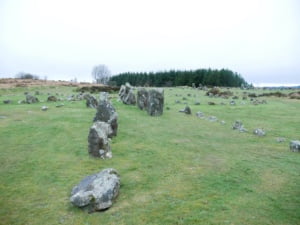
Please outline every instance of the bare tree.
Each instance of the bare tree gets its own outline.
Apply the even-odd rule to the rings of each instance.
[[[93,67],[92,73],[92,77],[96,82],[97,83],[107,84],[111,76],[111,73],[107,66],[103,64],[99,64],[99,65]]]

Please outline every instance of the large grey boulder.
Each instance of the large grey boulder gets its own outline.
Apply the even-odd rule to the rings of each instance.
[[[88,151],[91,156],[95,157],[99,157],[103,159],[110,158],[112,158],[112,154],[110,146],[110,141],[109,137],[111,137],[113,132],[109,123],[103,122],[98,121],[94,123],[90,129],[88,137]]]
[[[71,193],[70,202],[75,206],[82,208],[87,209],[91,212],[99,211],[104,210],[110,208],[117,197],[119,193],[120,185],[120,177],[117,171],[112,168],[102,170],[101,172],[86,177],[76,186],[72,189]]]
[[[117,135],[118,125],[118,115],[115,109],[111,103],[108,98],[108,93],[106,92],[101,92],[97,108],[97,111],[93,121],[96,122],[96,121],[100,121],[108,123],[110,125],[113,132],[112,131],[112,136],[116,136]]]
[[[26,97],[26,103],[31,104],[39,102],[38,98],[34,96],[27,94]]]
[[[290,141],[290,150],[294,152],[300,152],[300,141],[298,140],[292,140],[294,141]]]
[[[121,86],[119,93],[119,96],[121,100],[124,104],[133,105],[137,104],[136,103],[136,99],[135,95],[133,91],[133,89],[129,83],[125,83],[127,84]]]
[[[144,88],[139,88],[137,92],[137,104],[138,108],[142,110],[146,110],[148,105],[148,99],[149,95],[147,90]]]
[[[153,116],[159,116],[163,114],[164,102],[164,89],[160,88],[156,88],[148,91],[148,95],[147,110],[148,115]]]

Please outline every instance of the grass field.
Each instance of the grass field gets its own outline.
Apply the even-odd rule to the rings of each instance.
[[[37,225],[68,224],[72,225],[121,224],[245,224],[261,225],[274,224],[291,225],[300,224],[300,154],[289,151],[289,140],[300,140],[300,100],[270,97],[266,98],[267,104],[253,105],[247,100],[238,99],[235,106],[228,104],[229,100],[205,97],[205,92],[186,88],[165,88],[165,106],[170,108],[160,117],[151,117],[136,107],[125,105],[117,101],[117,94],[112,94],[112,101],[119,115],[119,126],[118,135],[112,141],[113,158],[108,160],[89,158],[87,148],[87,136],[95,113],[94,109],[86,108],[84,101],[69,102],[64,100],[65,107],[56,108],[57,103],[17,104],[18,100],[25,99],[23,92],[33,93],[37,90],[44,93],[36,97],[45,101],[48,93],[74,94],[72,87],[55,87],[43,88],[33,87],[29,88],[0,89],[0,224],[28,224]],[[106,211],[89,214],[71,205],[69,201],[71,189],[84,177],[109,167],[115,168],[121,176],[121,185],[120,194],[112,208]],[[230,128],[235,120],[241,120],[249,133],[240,133]],[[190,105],[193,115],[187,115],[178,112],[185,104],[175,104],[175,100],[185,101]],[[195,117],[196,111],[201,111],[207,116],[216,116],[220,121],[224,120],[225,124]],[[254,128],[263,128],[268,134],[264,137],[259,137],[252,134]],[[276,137],[284,137],[287,141],[280,143],[276,142]],[[41,111],[42,105],[47,105],[50,109],[45,112]],[[5,99],[13,100],[12,104],[2,104]],[[208,105],[207,101],[215,101],[217,105]],[[200,100],[200,105],[194,105],[195,100]],[[236,94],[241,95],[241,90],[235,89]],[[184,96],[189,100],[181,100]],[[221,106],[221,102],[228,103]]]

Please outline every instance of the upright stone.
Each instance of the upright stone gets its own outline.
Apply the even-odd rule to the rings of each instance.
[[[151,116],[159,116],[163,114],[164,100],[164,90],[161,88],[155,88],[157,89],[153,89],[149,90],[148,95],[147,109],[147,113]]]
[[[148,91],[144,88],[139,88],[137,92],[137,104],[138,108],[142,109],[140,110],[145,110],[147,109],[148,101],[148,95],[149,97]]]
[[[113,130],[112,132],[111,126],[107,123],[98,121],[94,123],[90,129],[88,137],[88,143],[89,143],[88,147],[88,151],[91,156],[95,157],[99,157],[103,159],[112,157],[111,149],[109,144],[110,140],[108,137],[112,135]]]
[[[109,137],[118,135],[117,134],[118,126],[117,118],[118,120],[118,115],[115,109],[111,103],[108,99],[108,93],[106,92],[100,92],[100,97],[97,108],[97,111],[93,121],[96,122],[96,121],[100,121],[108,123],[110,125],[113,132],[112,133]]]
[[[97,108],[98,104],[98,103],[95,97],[91,95],[87,94],[89,95],[85,95],[84,98],[85,100],[86,98],[86,107],[91,108]]]
[[[121,100],[124,104],[133,105],[137,104],[136,103],[136,98],[134,92],[133,94],[133,89],[129,83],[127,82],[126,84],[121,86],[119,93],[119,96]]]

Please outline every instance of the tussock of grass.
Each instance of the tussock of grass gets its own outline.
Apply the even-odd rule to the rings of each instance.
[[[140,111],[137,107],[124,105],[116,100],[116,96],[112,99],[119,115],[119,127],[118,136],[112,140],[113,159],[103,160],[89,158],[87,151],[87,135],[95,113],[94,109],[87,109],[84,102],[64,102],[65,106],[61,108],[55,108],[56,103],[43,102],[31,105],[20,105],[16,102],[24,98],[23,92],[38,90],[45,93],[38,96],[40,100],[47,100],[47,92],[72,94],[72,88],[60,87],[61,88],[35,89],[18,88],[9,90],[0,90],[0,115],[7,117],[0,120],[0,165],[0,209],[0,224],[163,224],[299,224],[300,218],[299,208],[300,202],[299,184],[300,155],[289,151],[288,140],[300,138],[299,115],[300,105],[298,100],[293,100],[273,97],[267,98],[268,104],[253,106],[247,100],[245,105],[239,104],[242,100],[236,100],[238,104],[234,107],[228,104],[229,100],[210,98],[205,96],[205,92],[189,89],[165,89],[165,103],[170,109],[165,111],[162,117],[149,117],[146,112]],[[111,209],[101,213],[87,214],[69,204],[69,196],[71,188],[87,175],[94,173],[111,166],[121,173],[121,188],[119,197]],[[175,100],[187,96],[193,115],[188,116],[177,112],[186,105],[175,104]],[[204,112],[206,116],[214,116],[226,122],[223,126],[218,122],[211,122],[205,119],[199,119],[194,114],[198,111]],[[232,130],[231,125],[237,119],[242,120],[249,133],[242,133]],[[253,128],[264,128],[267,132],[266,137],[257,137],[252,134]],[[288,141],[281,143],[276,143],[276,137],[285,137]],[[9,98],[13,100],[12,105],[4,105],[3,100]],[[48,105],[49,111],[45,112],[41,111],[41,105]],[[214,101],[218,105],[208,106],[207,101]],[[201,105],[194,105],[195,99],[200,100]],[[227,105],[219,104],[227,101]],[[183,95],[179,97],[174,94]]]

